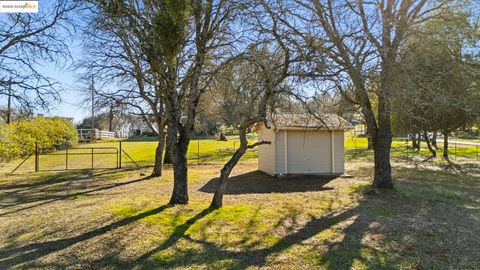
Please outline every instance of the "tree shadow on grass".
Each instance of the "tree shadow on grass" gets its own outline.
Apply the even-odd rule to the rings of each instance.
[[[360,211],[352,216],[353,222],[343,229],[344,237],[340,242],[329,243],[327,251],[323,254],[319,256],[319,263],[326,266],[326,269],[332,270],[341,269],[350,269],[359,267],[356,263],[364,264],[367,265],[366,269],[372,268],[373,269],[388,269],[389,267],[375,254],[372,258],[366,259],[364,252],[368,250],[362,242],[366,235],[371,232],[371,228],[369,226],[376,220],[372,215],[366,214],[362,211]]]
[[[95,229],[74,237],[37,243],[29,244],[21,247],[8,249],[0,250],[0,269],[8,269],[17,265],[27,263],[36,260],[52,253],[60,251],[70,247],[78,243],[88,240],[129,224],[147,217],[158,214],[171,206],[169,205],[164,205],[142,213],[129,217],[120,220],[104,226]]]
[[[231,177],[228,180],[227,188],[225,194],[250,194],[273,193],[281,193],[302,192],[328,190],[334,189],[329,187],[324,186],[339,176],[327,176],[325,177],[305,175],[301,176],[291,176],[282,179],[270,176],[260,171],[251,172]],[[218,184],[218,178],[213,178],[198,190],[208,193],[214,193]]]
[[[39,176],[29,180],[28,182],[24,181],[20,183],[6,184],[0,184],[0,190],[4,191],[9,190],[26,190],[59,183],[67,181],[77,180],[81,180],[81,176],[83,172],[68,172],[63,172],[47,176]]]
[[[95,178],[102,177],[105,175],[113,175],[117,173],[122,172],[131,171],[131,168],[125,168],[121,169],[113,169],[97,170],[83,169],[68,171],[60,171],[50,175],[40,175],[33,177],[28,177],[20,181],[20,182],[4,184],[0,183],[0,190],[4,191],[9,190],[14,190],[18,191],[23,190],[28,190],[42,188],[61,183],[78,182],[85,180],[91,180]]]
[[[132,264],[132,266],[140,262],[143,262],[154,254],[162,251],[174,245],[179,240],[185,237],[186,231],[195,223],[209,214],[215,210],[211,208],[206,208],[199,213],[182,224],[176,227],[174,231],[167,240],[162,243],[161,245],[155,248],[144,254],[135,260]]]
[[[36,193],[32,194],[26,194],[18,192],[5,192],[5,195],[0,196],[0,199],[4,199],[13,200],[17,202],[6,205],[2,205],[0,209],[6,209],[7,207],[11,207],[20,205],[24,204],[37,203],[35,204],[26,206],[9,211],[4,212],[0,213],[0,217],[30,209],[51,203],[62,200],[64,200],[97,192],[140,182],[151,178],[147,177],[144,177],[137,179],[103,185],[95,188],[72,193],[68,194],[51,194],[50,190],[40,192],[40,194]]]
[[[401,268],[436,269],[460,266],[475,269],[475,265],[480,266],[480,261],[474,261],[478,253],[475,249],[480,240],[478,236],[480,232],[479,208],[470,209],[463,204],[479,205],[476,197],[460,203],[447,198],[444,190],[432,189],[429,198],[420,199],[423,193],[419,183],[403,182],[398,184],[398,190],[391,191],[375,190],[368,187],[362,187],[355,191],[364,194],[353,208],[328,214],[318,218],[314,217],[299,229],[292,230],[273,244],[266,247],[260,242],[252,245],[226,245],[213,240],[209,240],[207,234],[185,235],[186,229],[177,229],[168,240],[158,247],[146,253],[137,260],[135,266],[145,269],[203,266],[236,269],[245,269],[251,267],[275,267],[277,257],[281,266],[285,264],[282,258],[288,258],[292,249],[301,248],[292,255],[297,256],[300,261],[306,259],[305,268],[310,264],[328,269],[350,269],[354,268],[389,269]],[[319,244],[315,237],[334,228],[340,233]],[[169,248],[173,247],[172,254],[168,251],[159,257],[154,255]],[[200,228],[205,230],[213,225],[205,221]],[[193,218],[195,222],[205,216],[203,212]],[[174,244],[181,239],[188,241],[180,246]],[[193,251],[188,247],[198,245],[200,251]],[[313,249],[304,253],[305,247]],[[418,195],[420,200],[411,200]],[[251,232],[247,229],[243,234]],[[187,228],[192,225],[190,220]]]
[[[132,262],[127,262],[120,260],[114,255],[105,254],[96,264],[107,266],[117,266],[123,268],[132,268],[139,267],[143,269],[154,269],[160,267],[174,268],[179,267],[192,266],[196,264],[211,263],[216,260],[231,260],[231,268],[245,269],[251,266],[261,267],[266,265],[270,256],[283,252],[296,245],[300,245],[305,241],[341,222],[354,217],[359,220],[361,214],[357,207],[342,212],[329,214],[319,218],[313,218],[301,228],[285,236],[271,246],[260,248],[256,245],[249,245],[241,251],[236,251],[204,239],[197,239],[185,234],[190,227],[214,211],[208,208],[203,210],[182,224],[177,226],[172,234],[162,244],[142,255]],[[147,217],[158,214],[170,207],[166,205],[112,223],[95,229],[74,237],[31,244],[16,248],[0,250],[0,268],[5,269],[23,264],[35,263],[40,258],[63,250],[72,246],[99,236]],[[362,230],[367,230],[369,222],[364,220],[361,224],[354,222],[350,227],[355,229],[345,231],[346,235],[339,248],[331,249],[325,258],[329,264],[329,269],[341,269],[337,267],[352,265],[354,260],[362,257],[360,251]],[[173,260],[159,262],[151,258],[155,254],[175,246],[178,241],[182,239],[202,246],[201,254],[193,254],[190,250],[185,251],[176,248]],[[347,247],[351,251],[345,255],[341,249]],[[255,227],[255,222],[250,224]]]
[[[250,246],[244,250],[240,251],[236,251],[233,249],[228,249],[218,244],[202,239],[197,239],[185,234],[186,230],[195,222],[210,212],[207,208],[193,218],[180,226],[175,231],[162,245],[146,253],[137,259],[131,267],[139,266],[143,269],[154,269],[160,266],[167,268],[188,267],[196,264],[211,263],[215,261],[228,260],[233,260],[231,268],[240,269],[245,269],[251,266],[261,267],[265,265],[269,256],[282,252],[295,245],[300,244],[304,241],[329,228],[357,214],[355,208],[339,213],[332,214],[318,218],[314,218],[306,224],[299,230],[285,236],[274,245],[264,248],[259,248],[256,246]],[[149,258],[153,255],[175,245],[176,242],[181,239],[187,240],[192,243],[201,245],[203,256],[192,256],[191,251],[186,251],[176,250],[175,259],[159,262]]]
[[[377,269],[396,268],[406,261],[412,267],[411,261],[420,261],[419,269],[438,269],[444,266],[475,269],[475,261],[480,232],[479,208],[468,209],[461,205],[468,203],[478,207],[478,189],[468,192],[473,196],[460,204],[446,198],[443,190],[431,189],[430,200],[425,200],[423,191],[418,189],[422,181],[415,183],[411,181],[399,183],[396,191],[365,192],[357,206],[318,217],[313,217],[300,228],[292,230],[277,241],[266,247],[261,243],[236,247],[226,246],[208,239],[207,234],[190,236],[187,232],[191,226],[200,221],[213,211],[206,208],[187,221],[175,227],[174,231],[162,244],[148,251],[131,262],[122,261],[115,252],[103,254],[101,259],[89,265],[94,268],[100,265],[112,268],[139,268],[152,269],[203,266],[209,267],[217,261],[226,261],[228,265],[222,267],[244,269],[250,267],[275,266],[277,255],[282,255],[299,246],[315,246],[317,241],[311,242],[311,238],[333,227],[341,226],[342,237],[328,241],[319,248],[307,253],[317,252],[313,265],[322,265],[328,269],[342,269],[357,268],[357,264],[362,264],[367,268]],[[0,250],[0,269],[11,267],[30,262],[80,243],[164,210],[168,206],[164,206],[121,220],[74,237],[28,245],[18,248]],[[223,226],[221,220],[206,219],[201,225],[203,231],[218,221],[218,226]],[[155,254],[173,248],[174,253],[164,260],[157,258]],[[380,245],[377,249],[364,242],[377,235],[384,238],[374,242]],[[187,241],[187,246],[199,245],[202,249],[195,251],[182,249],[185,243],[177,244],[180,240]],[[303,258],[307,252],[294,254]],[[256,233],[254,228],[243,233]],[[464,264],[459,266],[455,263],[462,260]],[[313,262],[305,260],[305,267]],[[409,170],[417,174],[419,170]],[[411,199],[418,196],[418,201]],[[253,221],[250,226],[257,226]],[[407,239],[410,243],[403,243]]]

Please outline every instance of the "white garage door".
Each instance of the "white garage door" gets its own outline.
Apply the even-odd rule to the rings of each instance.
[[[288,155],[288,173],[330,173],[332,168],[331,159],[331,141],[330,132],[326,131],[288,131],[287,137],[288,143],[287,147]]]

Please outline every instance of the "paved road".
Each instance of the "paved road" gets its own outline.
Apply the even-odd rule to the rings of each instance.
[[[453,141],[449,140],[449,143],[453,143],[465,145],[478,146],[480,146],[480,143],[472,142],[455,141]]]
[[[480,142],[467,142],[463,141],[449,140],[449,145],[451,146],[454,144],[466,147],[472,146],[476,146],[480,147]],[[437,137],[437,143],[439,146],[443,145],[443,137]],[[422,144],[424,141],[422,137],[422,139]],[[401,138],[404,139],[408,139],[406,138]],[[411,140],[410,137],[409,140]]]
[[[467,142],[461,141],[449,140],[449,144],[453,144],[469,146],[479,146],[480,148],[480,143],[474,142]],[[437,139],[437,143],[442,141],[444,139],[440,137],[438,138]]]

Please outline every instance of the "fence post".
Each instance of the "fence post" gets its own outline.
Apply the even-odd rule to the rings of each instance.
[[[121,170],[122,166],[122,141],[120,141],[119,144],[119,155],[118,153],[119,167]]]
[[[66,150],[65,155],[66,160],[64,161],[66,161],[65,170],[68,170],[68,147],[67,145],[65,152]]]
[[[409,147],[409,141],[408,136],[407,134],[406,145],[406,160],[408,164],[409,162],[409,150],[408,145]]]
[[[356,133],[354,133],[352,139],[353,137],[354,145],[354,156],[358,155],[357,154],[357,150],[356,139]]]
[[[91,168],[93,171],[94,167],[94,149],[92,146],[91,151]]]
[[[39,170],[39,155],[38,144],[36,141],[35,146],[35,172],[38,172]]]
[[[456,162],[457,159],[457,148],[456,139],[454,142],[454,158]]]

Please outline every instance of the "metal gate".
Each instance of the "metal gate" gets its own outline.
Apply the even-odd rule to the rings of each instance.
[[[85,169],[121,169],[125,164],[121,162],[124,156],[130,164],[138,168],[142,167],[122,148],[122,143],[120,140],[119,147],[66,147],[63,149],[39,149],[38,144],[35,144],[35,151],[23,160],[11,173],[14,173],[18,169],[28,160],[32,157],[34,158],[34,172],[47,171],[61,171]]]
[[[65,149],[56,151],[50,150],[40,150],[37,143],[35,146],[35,152],[22,161],[12,172],[13,173],[27,161],[30,157],[34,156],[34,162],[35,172],[46,171],[62,171],[84,169],[117,169],[121,167],[121,156],[117,147],[66,147]]]
[[[69,147],[64,150],[64,153],[53,152],[49,152],[41,153],[40,151],[36,151],[35,162],[35,172],[46,171],[74,170],[77,169],[114,169],[119,168],[119,153],[117,148],[113,147]],[[58,156],[65,158],[64,163],[65,167],[61,169],[59,168],[52,169],[47,166],[42,166],[41,157]],[[111,156],[115,163],[111,166],[105,166],[101,161],[97,162],[103,166],[96,166],[95,157],[100,155],[105,156]],[[83,162],[83,166],[72,167],[72,163],[71,158],[77,156],[82,156],[86,157]]]

